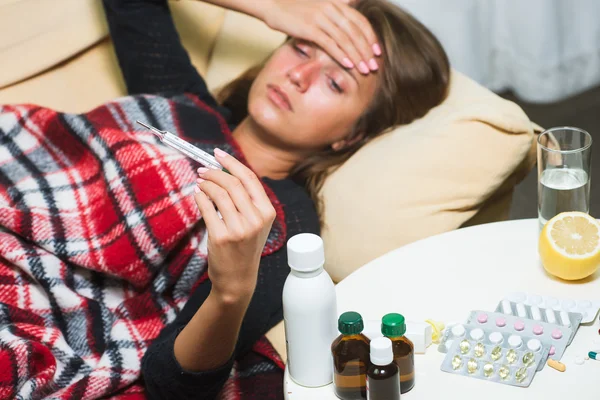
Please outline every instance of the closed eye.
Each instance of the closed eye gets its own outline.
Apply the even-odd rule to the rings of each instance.
[[[335,80],[330,78],[329,80],[330,82],[330,86],[332,90],[340,94],[343,93],[343,89],[339,86]]]
[[[294,45],[294,50],[298,53],[303,56],[308,56],[308,54],[299,47],[300,46]]]

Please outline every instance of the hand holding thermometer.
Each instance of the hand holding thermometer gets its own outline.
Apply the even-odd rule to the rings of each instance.
[[[197,147],[185,141],[173,134],[167,131],[163,131],[142,122],[138,120],[137,123],[152,131],[160,140],[168,146],[180,152],[190,158],[198,162],[207,168],[218,169],[222,170],[225,172],[229,173],[214,157]]]

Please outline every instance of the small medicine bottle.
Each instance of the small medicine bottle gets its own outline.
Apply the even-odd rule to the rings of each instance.
[[[400,379],[401,393],[405,393],[411,390],[415,383],[414,358],[414,345],[408,338],[404,336],[406,329],[405,319],[403,315],[395,313],[391,313],[385,315],[382,319],[381,332],[384,336],[389,338],[392,342],[392,346],[394,355],[394,360],[400,371]]]
[[[370,340],[362,333],[364,326],[363,320],[360,314],[356,312],[345,312],[338,318],[338,330],[342,333],[332,342],[331,349],[334,366],[334,390],[338,398],[345,400],[355,400],[366,399],[366,372],[370,364],[369,347]]]
[[[371,365],[368,370],[367,375],[367,400],[400,400],[400,391],[399,370],[394,360],[391,339],[384,337],[380,337],[371,341],[370,346],[370,357]]]

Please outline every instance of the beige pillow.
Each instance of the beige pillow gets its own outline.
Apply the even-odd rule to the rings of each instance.
[[[510,193],[516,182],[530,170],[535,160],[532,153],[533,127],[524,112],[516,105],[499,97],[457,72],[453,70],[449,96],[442,104],[429,112],[425,117],[406,126],[400,127],[366,145],[326,180],[323,190],[325,225],[322,232],[325,245],[327,269],[335,281],[340,281],[360,266],[389,251],[422,238],[459,228],[476,215],[501,188],[503,193]],[[411,268],[416,266],[398,266],[398,268]],[[506,189],[505,182],[511,184]]]

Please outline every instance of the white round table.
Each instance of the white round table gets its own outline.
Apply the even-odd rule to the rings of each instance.
[[[361,313],[364,319],[378,319],[386,313],[399,311],[410,321],[432,319],[447,322],[464,321],[472,309],[494,311],[498,301],[511,292],[520,291],[563,298],[600,300],[600,272],[581,282],[568,283],[549,276],[540,264],[537,251],[538,223],[535,218],[482,225],[458,230],[428,238],[394,250],[360,268],[336,286],[339,313],[351,310]],[[599,338],[597,317],[592,324],[582,325],[561,360],[568,368],[563,374],[547,366],[536,374],[529,388],[520,388],[442,372],[440,368],[444,356],[433,343],[423,355],[415,355],[416,384],[414,388],[401,398],[419,399],[454,398],[463,400],[500,399],[599,399],[597,381],[600,377],[600,361],[588,360],[582,365],[575,365],[574,359],[594,349],[594,339]],[[295,384],[286,371],[284,382],[285,399],[335,400],[332,385],[314,389],[305,388]]]

